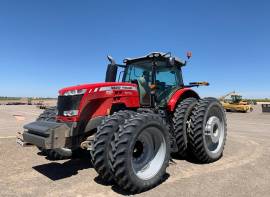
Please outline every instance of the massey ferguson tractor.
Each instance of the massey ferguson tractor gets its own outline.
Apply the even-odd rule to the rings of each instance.
[[[182,157],[188,154],[200,163],[206,163],[213,162],[222,157],[226,138],[227,129],[225,112],[219,101],[214,98],[202,98],[191,88],[209,84],[205,82],[196,82],[185,85],[183,81],[181,68],[188,63],[166,53],[154,52],[142,57],[125,59],[123,65],[116,64],[112,57],[108,56],[110,63],[107,68],[105,83],[99,83],[74,86],[61,89],[59,93],[57,107],[45,110],[36,121],[24,126],[23,140],[38,147],[43,153],[54,159],[60,159],[70,157],[77,149],[84,149],[89,150],[93,165],[99,175],[104,181],[118,185],[123,189],[131,193],[138,193],[153,188],[164,180],[165,174],[172,154]]]

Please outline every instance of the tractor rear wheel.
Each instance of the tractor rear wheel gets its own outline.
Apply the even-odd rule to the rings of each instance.
[[[65,148],[53,149],[49,149],[49,150],[38,147],[38,148],[45,157],[46,155],[49,159],[54,160],[60,160],[70,158],[72,155],[72,150],[70,149]],[[45,109],[39,116],[36,120],[37,121],[47,121],[54,122],[56,121],[57,109],[56,107],[50,107],[52,108]]]
[[[198,101],[196,98],[187,98],[178,104],[174,113],[173,120],[173,125],[176,142],[178,148],[178,152],[176,154],[181,157],[187,156],[186,155],[186,153],[188,144],[187,135],[190,131],[191,127],[191,116],[192,112]]]
[[[152,188],[159,184],[164,178],[169,161],[170,155],[170,144],[169,129],[166,125],[166,123],[159,115],[147,113],[142,113],[132,117],[121,126],[119,130],[118,136],[115,140],[115,148],[113,164],[116,183],[123,189],[132,193],[138,193]]]
[[[226,139],[227,131],[226,117],[224,109],[218,100],[214,98],[206,98],[199,101],[194,110],[191,117],[192,121],[191,125],[191,131],[189,134],[189,142],[190,148],[192,153],[199,162],[206,163],[213,162],[217,160],[222,156],[225,144]]]
[[[114,135],[118,130],[119,129],[119,125],[123,124],[125,120],[129,119],[136,112],[130,111],[119,111],[110,116],[108,116],[103,120],[102,124],[98,127],[93,144],[93,149],[91,152],[92,157],[93,165],[98,174],[101,176],[102,180],[108,183],[110,183],[113,181],[114,177],[112,170],[112,163],[111,165],[112,158],[112,154],[111,143],[113,143],[113,139]]]

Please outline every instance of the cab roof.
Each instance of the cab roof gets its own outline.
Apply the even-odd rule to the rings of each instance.
[[[159,52],[153,52],[149,54],[148,55],[134,58],[127,58],[122,61],[126,64],[132,64],[137,62],[146,61],[154,61],[152,60],[163,62],[169,62],[169,59],[172,57],[175,59],[175,66],[183,66],[187,63],[186,62],[181,60],[180,58],[172,56],[170,52],[169,53]]]

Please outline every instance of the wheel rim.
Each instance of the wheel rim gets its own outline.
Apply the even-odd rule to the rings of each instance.
[[[224,121],[219,118],[215,116],[211,116],[207,121],[204,132],[205,139],[206,145],[209,151],[213,153],[215,153],[219,152],[222,146],[224,138]]]
[[[153,178],[160,170],[164,162],[166,154],[166,144],[165,139],[163,134],[159,129],[152,127],[150,128],[145,129],[138,135],[137,140],[134,145],[132,155],[132,166],[133,170],[137,177],[143,180],[147,180]]]

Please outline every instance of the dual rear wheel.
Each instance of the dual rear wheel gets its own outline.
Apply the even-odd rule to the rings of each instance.
[[[214,98],[207,98],[199,100],[192,98],[188,98],[179,103],[175,111],[173,120],[174,124],[174,133],[178,148],[177,154],[180,156],[187,156],[188,152],[192,156],[199,162],[203,163],[207,163],[215,161],[219,159],[222,155],[225,144],[227,132],[226,115],[224,110],[222,106],[218,100]]]
[[[188,141],[190,150],[192,154],[199,162],[206,163],[213,162],[217,160],[222,156],[225,145],[227,132],[227,123],[225,111],[219,101],[213,98],[207,98],[199,101],[192,112],[191,117],[192,122],[191,127],[191,132],[188,133],[189,139]]]

